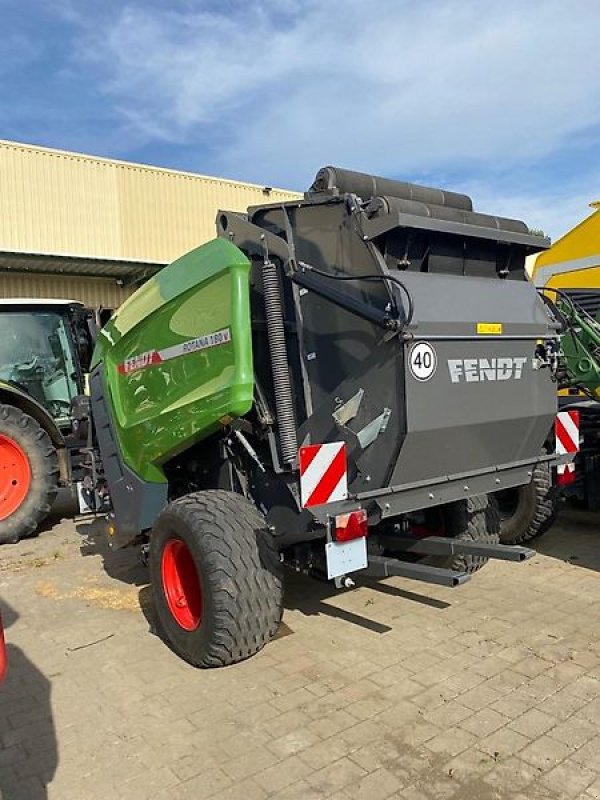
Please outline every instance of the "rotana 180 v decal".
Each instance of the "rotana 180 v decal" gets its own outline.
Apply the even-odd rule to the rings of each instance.
[[[132,356],[117,366],[119,373],[127,375],[139,370],[182,356],[213,347],[225,344],[231,341],[231,333],[229,327],[216,332],[192,339],[177,345],[160,350],[153,350]]]

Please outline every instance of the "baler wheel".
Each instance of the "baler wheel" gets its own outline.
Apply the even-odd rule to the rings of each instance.
[[[56,451],[46,431],[29,415],[14,406],[2,404],[0,408],[0,544],[15,543],[21,539],[35,534],[40,523],[50,511],[58,490],[58,464]]]
[[[445,524],[445,535],[454,538],[486,544],[498,544],[500,539],[500,516],[496,500],[493,495],[478,495],[449,504],[443,508]],[[422,559],[421,563],[461,572],[474,573],[483,567],[487,563],[488,558],[470,555],[455,555],[451,556],[428,556]]]
[[[558,510],[557,500],[553,489],[551,469],[547,462],[540,462],[534,469],[531,482],[527,485],[499,492],[497,496],[501,515],[501,524],[500,541],[504,544],[521,544],[545,533],[551,526],[555,520]]]
[[[219,489],[189,494],[169,504],[158,518],[150,536],[149,563],[159,634],[175,653],[194,666],[203,667],[226,666],[243,660],[259,651],[274,635],[281,619],[283,595],[281,566],[276,548],[264,518],[250,502],[240,495]]]

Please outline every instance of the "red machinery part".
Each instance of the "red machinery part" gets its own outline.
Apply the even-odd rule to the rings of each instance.
[[[578,452],[580,447],[579,414],[579,410],[568,410],[557,413],[555,424],[556,450],[557,454],[574,454]],[[573,461],[568,464],[559,464],[557,468],[557,482],[559,486],[566,486],[574,483],[576,479],[576,474],[575,465]]]
[[[31,467],[26,454],[17,442],[8,436],[0,434],[0,521],[10,517],[23,503],[31,486]]]
[[[167,541],[163,550],[161,564],[163,587],[169,610],[176,621],[185,631],[192,631],[197,629],[201,623],[203,602],[201,586],[196,565],[191,552],[186,543],[176,537]]]

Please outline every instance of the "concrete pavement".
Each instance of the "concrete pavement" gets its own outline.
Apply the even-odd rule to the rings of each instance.
[[[39,537],[0,549],[0,592],[9,645],[10,673],[0,692],[0,783],[6,800],[118,800],[264,800],[296,800],[472,799],[600,798],[600,516],[568,511],[539,543],[540,554],[523,565],[492,562],[467,585],[453,590],[397,579],[368,584],[346,593],[295,575],[288,580],[284,621],[277,639],[248,662],[222,670],[198,671],[181,662],[151,631],[153,614],[147,575],[133,550],[113,554],[105,548],[97,523],[53,520]]]

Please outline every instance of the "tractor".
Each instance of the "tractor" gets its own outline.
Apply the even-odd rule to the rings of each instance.
[[[60,486],[74,486],[74,479],[81,478],[85,463],[79,454],[87,432],[85,420],[79,427],[80,409],[88,403],[85,394],[86,375],[94,345],[95,327],[93,314],[80,303],[68,300],[43,300],[22,298],[0,300],[0,543],[12,543],[36,533],[40,524],[50,511]]]

